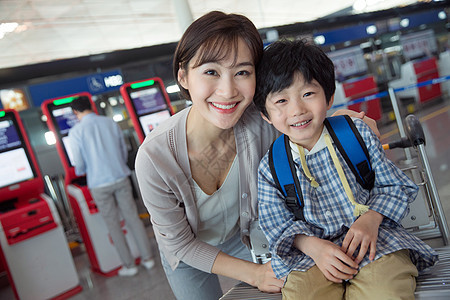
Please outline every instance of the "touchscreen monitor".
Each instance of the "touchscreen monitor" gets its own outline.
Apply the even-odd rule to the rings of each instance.
[[[57,108],[52,111],[52,116],[54,117],[56,124],[57,127],[61,136],[65,136],[68,135],[69,130],[79,121],[75,114],[73,112],[70,106],[64,106],[66,107]]]
[[[79,122],[78,118],[76,116],[73,112],[70,104],[74,97],[68,97],[70,98],[59,99],[54,101],[47,106],[51,117],[51,121],[54,125],[57,137],[61,142],[64,153],[70,165],[70,166],[74,166],[68,135],[70,130],[73,126]]]
[[[130,91],[130,97],[133,102],[137,115],[140,116],[145,115],[150,113],[167,109],[168,106],[159,87],[155,87],[151,87],[146,89],[141,89],[133,91],[134,90]]]
[[[167,119],[171,116],[168,110],[164,110],[162,111],[146,115],[139,117],[139,121],[144,132],[144,135],[147,135],[163,121]]]
[[[14,118],[3,112],[4,117],[0,119],[0,188],[6,187],[8,186],[35,178],[36,176],[27,152],[24,140]]]
[[[147,134],[151,132],[155,128],[163,121],[169,118],[173,113],[169,98],[165,90],[162,80],[157,77],[142,81],[124,84],[120,90],[131,118],[133,125],[140,140],[142,142]]]

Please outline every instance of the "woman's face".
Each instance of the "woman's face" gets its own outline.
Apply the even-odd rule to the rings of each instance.
[[[193,102],[191,112],[200,116],[205,120],[219,128],[224,129],[232,128],[238,121],[247,107],[252,101],[255,91],[255,68],[252,55],[247,45],[243,40],[239,40],[238,44],[237,51],[232,51],[223,60],[211,62],[207,62],[193,69],[191,64],[197,60],[198,54],[193,58],[187,67],[189,70],[179,69],[178,74],[178,80],[183,87],[188,90]]]

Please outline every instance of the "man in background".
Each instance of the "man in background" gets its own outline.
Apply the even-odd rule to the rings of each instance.
[[[121,216],[134,237],[141,255],[141,263],[145,268],[150,269],[154,266],[150,243],[143,224],[139,217],[133,195],[129,176],[131,172],[126,163],[128,154],[122,131],[114,121],[106,117],[95,114],[92,109],[90,100],[83,96],[73,100],[71,107],[74,113],[80,121],[69,131],[70,147],[73,153],[75,172],[78,175],[86,174],[88,187],[95,202],[105,222],[113,242],[124,266],[117,272],[121,276],[133,276],[139,272],[120,224]]]

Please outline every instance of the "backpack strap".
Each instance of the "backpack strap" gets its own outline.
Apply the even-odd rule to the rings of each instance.
[[[355,176],[357,181],[364,189],[371,190],[373,187],[375,179],[375,173],[372,168],[369,155],[368,150],[359,132],[350,117],[344,115],[326,118],[324,123],[333,140],[339,151]],[[289,143],[289,138],[284,134],[276,139],[269,149],[269,165],[276,187],[285,197],[286,204],[294,215],[296,220],[305,220],[303,212],[304,204],[300,184],[297,176]],[[357,147],[358,143],[361,147]]]
[[[269,149],[269,166],[275,183],[278,189],[285,197],[285,202],[289,209],[294,215],[296,220],[304,220],[303,209],[304,206],[302,194],[299,181],[296,172],[290,147],[288,135],[283,135],[276,139]]]
[[[334,142],[339,151],[355,176],[358,183],[365,189],[370,190],[373,188],[375,179],[375,173],[372,168],[369,155],[368,150],[359,132],[350,117],[346,115],[342,115],[340,116],[330,117],[325,119],[324,123]],[[357,147],[358,143],[361,147]]]

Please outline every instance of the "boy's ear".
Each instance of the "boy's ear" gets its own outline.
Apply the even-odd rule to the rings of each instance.
[[[334,100],[334,93],[331,97],[327,107],[327,111],[328,110],[332,107]]]
[[[261,116],[264,120],[270,124],[272,124],[272,123],[269,118],[265,116],[262,112],[260,112]]]
[[[177,73],[177,77],[178,81],[183,88],[187,90],[188,90],[188,86],[187,81],[186,72],[183,68],[179,68]]]

